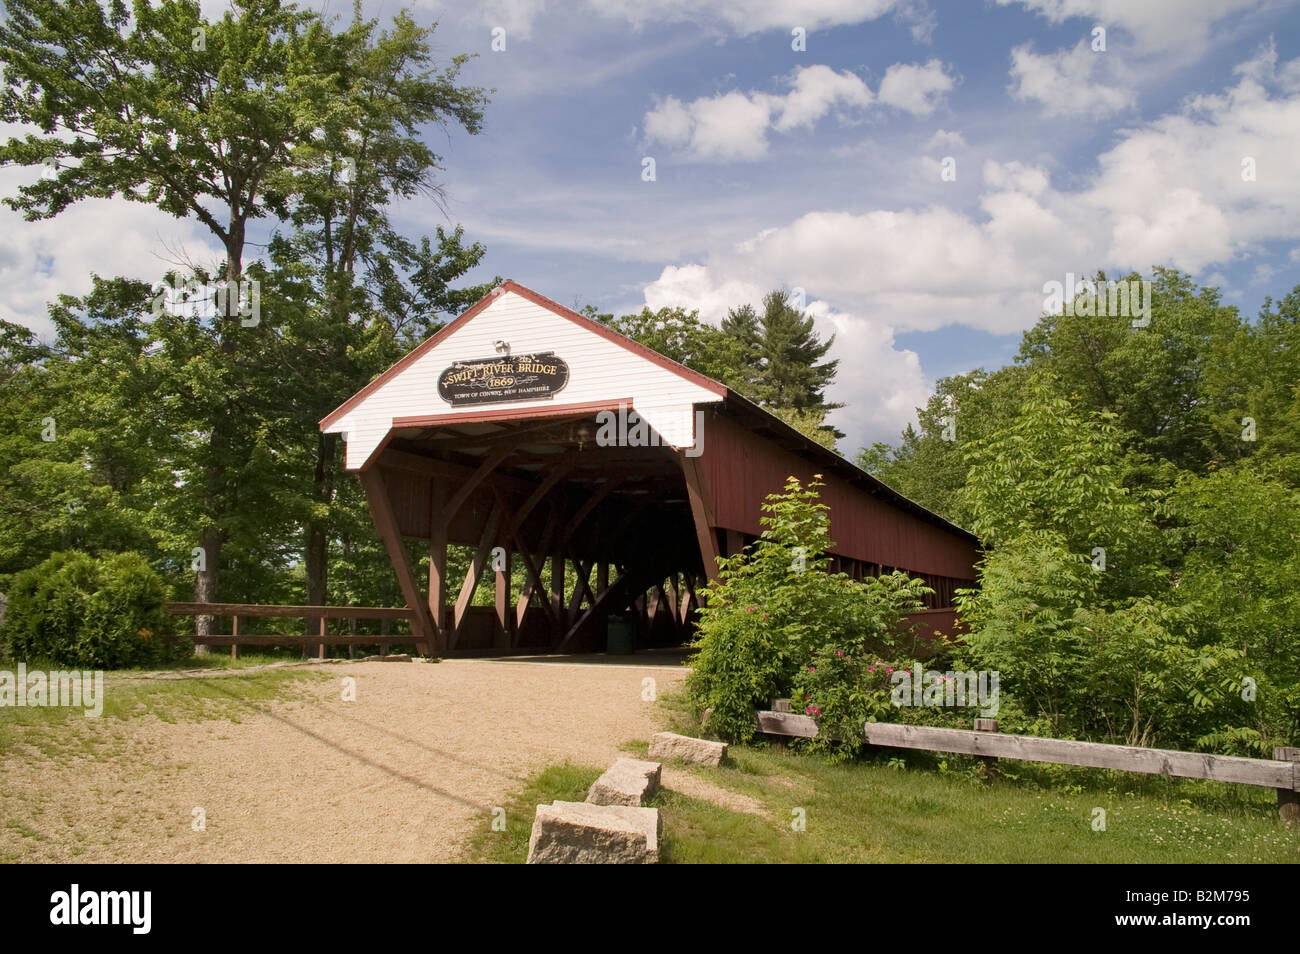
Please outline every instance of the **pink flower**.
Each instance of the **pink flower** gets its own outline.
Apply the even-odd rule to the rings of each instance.
[[[839,657],[843,657],[844,655],[843,651],[837,650],[835,654]]]
[[[873,672],[875,671],[875,667],[874,666],[870,666],[869,668],[869,672]]]
[[[810,705],[806,707],[805,712],[806,715],[816,715],[820,714],[820,709],[816,706]]]
[[[816,669],[814,666],[810,666],[808,671],[811,673],[815,673]]]
[[[887,671],[887,674],[892,674],[894,670],[893,669],[892,667],[888,667],[886,671]]]

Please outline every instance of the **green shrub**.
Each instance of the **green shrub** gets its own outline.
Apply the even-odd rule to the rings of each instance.
[[[817,480],[805,488],[791,476],[782,493],[770,495],[763,507],[763,534],[751,547],[720,562],[719,580],[706,590],[707,605],[701,610],[687,692],[696,712],[711,708],[710,729],[728,740],[745,741],[755,734],[754,710],[767,707],[775,697],[792,696],[797,684],[812,694],[813,687],[802,684],[800,673],[838,651],[875,654],[871,658],[909,658],[919,649],[905,619],[921,607],[926,586],[899,573],[859,583],[841,573],[829,573],[829,513],[819,499]],[[863,673],[846,666],[841,674],[856,681],[849,685],[818,684],[812,703],[821,707],[833,722],[855,722],[859,728],[879,705],[874,679],[858,683]]]
[[[169,661],[174,654],[173,644],[163,637],[169,627],[164,605],[166,594],[162,579],[139,554],[128,552],[95,559],[81,552],[56,553],[42,563],[14,576],[2,635],[7,655],[18,660],[43,659],[63,665],[101,669],[150,666]]]

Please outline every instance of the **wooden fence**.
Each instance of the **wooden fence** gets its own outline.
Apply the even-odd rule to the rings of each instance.
[[[975,756],[991,769],[999,758],[1060,764],[1252,785],[1276,789],[1280,816],[1289,823],[1300,819],[1300,747],[1278,747],[1273,760],[1257,759],[1159,749],[1002,734],[998,734],[996,719],[976,719],[974,731],[887,723],[866,723],[863,736],[867,744],[882,747],[916,749]],[[779,737],[816,738],[820,730],[814,718],[787,711],[788,700],[777,700],[776,709],[756,713],[760,732]]]
[[[327,624],[332,619],[414,620],[414,612],[408,608],[269,605],[219,603],[166,603],[167,612],[179,616],[205,616],[231,619],[230,633],[194,637],[196,644],[211,646],[230,646],[232,658],[238,658],[239,646],[315,646],[318,658],[324,658],[326,645],[378,645],[383,653],[394,643],[423,645],[419,636],[400,634],[329,634]],[[247,618],[260,618],[279,617],[320,620],[316,634],[251,634],[242,632],[241,623]]]

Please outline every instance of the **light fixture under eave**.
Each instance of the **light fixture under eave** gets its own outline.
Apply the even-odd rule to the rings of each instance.
[[[495,353],[509,355],[510,353],[510,345],[509,341],[503,339],[499,339],[494,342]]]

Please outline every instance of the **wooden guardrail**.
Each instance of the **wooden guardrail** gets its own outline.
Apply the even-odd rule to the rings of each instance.
[[[990,770],[999,758],[1061,764],[1251,785],[1276,789],[1280,816],[1286,821],[1300,820],[1300,747],[1278,747],[1273,760],[1258,759],[997,733],[997,720],[977,719],[975,731],[888,723],[866,723],[863,736],[867,744],[884,747],[918,749],[976,756]],[[787,711],[771,710],[757,712],[758,728],[765,734],[781,737],[815,738],[820,730],[814,718]]]
[[[316,645],[318,658],[324,658],[326,645],[378,645],[383,652],[394,643],[422,643],[418,636],[397,634],[328,634],[327,621],[333,619],[413,620],[415,613],[408,608],[301,605],[274,605],[190,602],[165,603],[166,610],[174,616],[205,616],[231,619],[231,631],[227,634],[215,634],[203,637],[195,636],[195,643],[210,646],[230,646],[232,658],[238,658],[239,646],[273,646]],[[280,617],[320,620],[317,634],[249,634],[241,632],[241,622],[246,618],[259,618]]]

